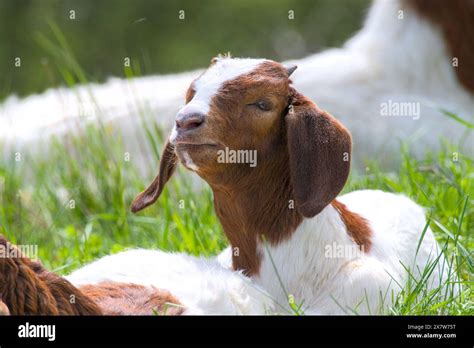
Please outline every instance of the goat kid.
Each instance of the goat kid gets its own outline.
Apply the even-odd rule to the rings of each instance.
[[[349,173],[351,152],[351,135],[342,124],[292,87],[289,77],[296,67],[287,67],[269,60],[217,57],[204,73],[193,81],[186,94],[186,105],[178,112],[175,126],[164,150],[157,177],[132,203],[132,212],[138,212],[156,201],[179,161],[206,181],[213,189],[215,209],[232,247],[219,259],[232,258],[232,269],[241,271],[269,293],[279,305],[287,305],[289,293],[297,301],[304,301],[306,312],[330,314],[353,313],[380,313],[392,304],[395,295],[415,279],[420,280],[426,267],[433,267],[433,271],[426,282],[429,289],[445,286],[448,281],[447,264],[430,228],[421,237],[426,224],[423,209],[404,196],[369,190],[358,191],[336,198],[345,184]],[[223,163],[216,160],[220,151],[225,148],[257,150],[259,164],[253,168],[247,164]]]
[[[424,270],[429,266],[433,270],[425,281],[427,289],[450,287],[449,267],[429,227],[422,235],[426,222],[423,209],[404,196],[370,190],[356,191],[337,198],[348,177],[351,157],[351,135],[342,124],[292,87],[289,77],[296,67],[286,67],[270,60],[217,57],[205,72],[192,82],[186,94],[186,105],[179,110],[174,128],[165,146],[156,178],[132,203],[132,211],[137,212],[154,203],[173,174],[179,161],[207,181],[213,190],[215,209],[231,246],[215,260],[206,260],[154,251],[134,250],[106,257],[73,273],[68,279],[74,284],[97,283],[105,281],[151,285],[170,291],[187,309],[187,313],[262,313],[269,311],[288,312],[288,295],[297,303],[304,301],[304,312],[319,314],[342,314],[349,313],[372,314],[383,313],[392,303],[396,295],[424,277]],[[218,160],[219,152],[224,149],[257,151],[258,159],[256,167],[245,163],[224,163]],[[451,286],[450,296],[457,291]],[[251,282],[240,273],[251,278]]]

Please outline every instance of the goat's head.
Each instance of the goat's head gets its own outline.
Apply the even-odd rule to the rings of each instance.
[[[178,112],[174,129],[165,146],[158,175],[150,186],[132,202],[132,211],[136,212],[155,202],[174,170],[178,160],[191,170],[195,171],[214,188],[231,189],[247,185],[258,178],[265,180],[264,175],[289,175],[297,210],[305,217],[316,215],[336,197],[346,182],[350,165],[351,139],[349,132],[333,117],[320,109],[311,101],[296,91],[291,85],[290,76],[296,67],[288,67],[270,60],[245,59],[234,59],[226,57],[213,58],[210,68],[193,81],[186,94],[186,103]],[[256,151],[259,164],[255,167],[244,163],[236,164],[218,160],[220,155],[226,148],[233,151],[243,150]],[[287,168],[286,173],[275,173],[270,164],[277,160]],[[267,174],[261,173],[265,167]]]

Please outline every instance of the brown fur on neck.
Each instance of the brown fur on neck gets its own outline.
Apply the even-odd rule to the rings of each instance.
[[[303,219],[292,202],[292,191],[288,166],[288,154],[283,141],[280,146],[277,157],[266,161],[259,158],[259,165],[251,170],[252,179],[241,180],[242,186],[238,185],[230,189],[213,188],[215,209],[232,247],[233,268],[243,270],[246,275],[250,276],[258,274],[261,256],[258,252],[257,241],[264,238],[267,243],[274,245],[288,239]]]
[[[451,58],[457,58],[459,66],[454,68],[458,78],[461,84],[472,93],[474,93],[474,2],[469,0],[405,0],[406,5],[414,9],[421,17],[425,18],[441,30],[444,39]]]

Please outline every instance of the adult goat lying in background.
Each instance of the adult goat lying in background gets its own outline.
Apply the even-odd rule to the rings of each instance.
[[[444,116],[439,109],[443,108],[471,121],[474,103],[474,5],[470,0],[376,0],[371,7],[366,20],[360,31],[340,48],[329,49],[291,62],[301,67],[293,76],[295,87],[309,98],[316,100],[351,129],[356,147],[353,162],[361,168],[366,158],[376,159],[382,168],[396,168],[400,139],[418,141],[410,150],[420,154],[438,148],[440,135],[450,139],[457,139],[466,131],[463,126]],[[136,166],[143,166],[151,150],[138,141],[143,131],[139,114],[148,109],[148,122],[155,122],[168,131],[173,125],[174,111],[181,104],[182,92],[201,70],[191,72],[162,76],[149,76],[127,80],[114,78],[104,84],[90,84],[73,89],[65,88],[51,89],[42,94],[19,100],[13,96],[0,106],[0,137],[6,157],[18,151],[28,152],[39,149],[38,142],[48,134],[59,134],[77,130],[84,120],[96,122],[100,119],[121,130],[126,147]],[[396,106],[406,103],[415,107],[412,113],[393,114],[389,112],[382,116],[381,107],[392,103]],[[471,151],[474,139],[470,136],[466,148]],[[37,156],[48,154],[48,151],[38,151]]]

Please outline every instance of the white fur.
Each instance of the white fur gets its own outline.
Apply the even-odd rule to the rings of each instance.
[[[117,254],[104,257],[72,273],[66,278],[77,286],[87,284],[95,284],[102,281],[113,281],[145,285],[167,290],[178,299],[186,309],[184,314],[260,314],[274,311],[273,302],[266,292],[240,273],[223,268],[214,260],[194,257],[184,254],[161,252],[163,251],[138,249],[122,252]]]
[[[209,111],[212,98],[216,95],[224,83],[228,81],[255,70],[259,65],[265,61],[264,59],[238,58],[231,59],[226,57],[222,57],[217,59],[215,63],[208,68],[205,72],[194,81],[195,95],[191,101],[180,109],[180,113],[189,108],[200,110],[203,114],[207,114]]]
[[[198,169],[198,167],[193,161],[186,150],[182,152],[183,158],[185,162],[186,167],[190,169],[190,170],[197,171]]]
[[[335,208],[330,205],[314,218],[304,220],[289,240],[276,246],[259,246],[264,256],[258,276],[253,280],[272,295],[278,305],[277,309],[288,304],[287,294],[293,295],[296,303],[303,301],[303,307],[307,313],[324,314],[379,314],[387,311],[393,299],[407,284],[408,274],[404,266],[411,271],[414,277],[419,279],[423,270],[441,254],[431,229],[427,230],[416,256],[416,250],[426,222],[423,209],[404,196],[372,190],[365,190],[350,193],[337,198],[352,211],[359,214],[368,220],[373,232],[371,250],[367,253],[347,253],[339,257],[327,257],[340,255],[327,255],[326,247],[333,245],[355,247],[355,242],[350,239],[344,224]],[[448,266],[442,255],[429,280],[427,288],[431,289],[443,286],[447,278]]]
[[[299,60],[290,61],[299,67],[292,76],[296,88],[341,120],[352,132],[355,145],[354,164],[361,165],[363,157],[375,158],[384,165],[394,167],[393,154],[398,155],[399,139],[417,141],[412,150],[420,154],[439,145],[438,137],[442,135],[456,140],[463,132],[464,128],[441,114],[435,107],[443,107],[458,113],[462,117],[472,121],[474,106],[474,97],[461,86],[451,65],[451,60],[439,29],[403,8],[399,0],[380,0],[374,2],[364,26],[361,31],[345,44],[343,48],[324,51]],[[41,94],[21,99],[10,97],[0,107],[0,141],[5,142],[4,153],[11,156],[17,151],[36,151],[40,155],[49,153],[36,145],[42,138],[48,139],[47,134],[61,134],[69,130],[73,130],[88,120],[96,122],[99,113],[104,120],[122,131],[127,149],[135,166],[143,166],[151,149],[144,149],[141,139],[145,138],[138,115],[144,115],[146,120],[152,119],[167,130],[173,126],[176,113],[183,101],[185,92],[191,82],[202,70],[165,76],[154,76],[125,80],[115,78],[102,85],[91,84],[71,90],[66,88],[51,89]],[[223,79],[228,78],[251,68],[256,61],[236,61],[238,66],[226,66],[224,74],[216,64],[214,77],[208,74],[209,80],[203,79],[198,99],[207,107],[209,99]],[[380,115],[381,103],[389,101],[421,101],[421,114],[418,120],[408,117],[386,117]],[[404,9],[404,20],[398,20],[399,9]],[[473,139],[466,145],[474,146]],[[92,99],[91,94],[97,102],[97,106]]]

